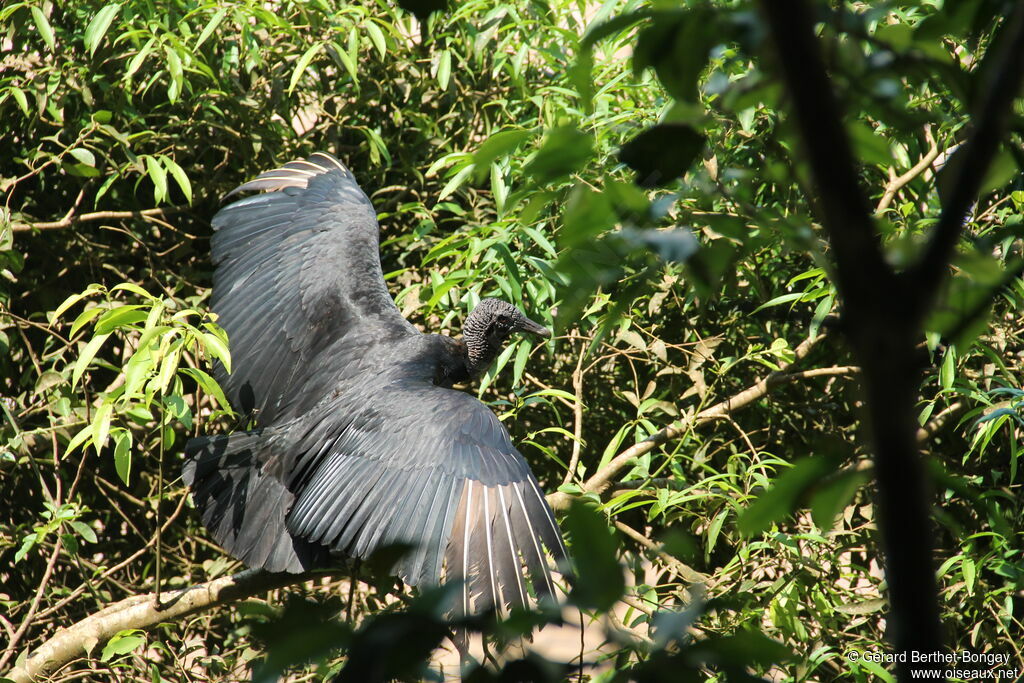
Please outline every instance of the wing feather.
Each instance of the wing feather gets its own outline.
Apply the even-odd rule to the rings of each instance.
[[[296,500],[288,516],[288,529],[309,541],[327,546],[334,552],[366,559],[378,548],[399,541],[414,544],[414,550],[397,565],[396,573],[410,585],[431,585],[447,580],[464,580],[460,611],[504,610],[529,603],[533,597],[551,597],[555,591],[548,558],[561,561],[565,552],[552,515],[525,461],[512,445],[503,426],[486,406],[467,394],[427,384],[395,382],[385,374],[356,393],[343,394],[321,406],[294,430],[302,436],[293,440],[299,450],[321,447],[317,453],[291,453],[289,471],[300,467],[309,473],[293,480]],[[357,402],[354,396],[387,398]]]
[[[211,243],[215,266],[213,307],[229,337],[234,369],[230,376],[219,370],[221,383],[232,403],[246,412],[255,412],[257,424],[263,426],[298,417],[323,397],[323,376],[337,377],[346,365],[373,351],[374,346],[419,333],[399,313],[387,290],[379,260],[379,229],[372,205],[345,166],[328,154],[318,153],[303,161],[292,162],[263,174],[232,192],[264,191],[225,206],[212,220],[216,232]],[[357,331],[360,343],[348,338]]]

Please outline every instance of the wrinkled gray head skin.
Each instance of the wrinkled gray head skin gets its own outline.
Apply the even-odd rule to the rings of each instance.
[[[470,376],[478,376],[485,371],[513,333],[524,332],[547,338],[552,335],[548,329],[531,320],[513,304],[497,299],[482,299],[467,318],[463,330],[469,361]]]

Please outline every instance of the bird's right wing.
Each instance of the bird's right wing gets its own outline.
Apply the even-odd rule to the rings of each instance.
[[[212,253],[215,266],[212,307],[229,337],[234,373],[221,373],[220,381],[235,408],[255,415],[260,426],[299,415],[319,402],[340,377],[359,372],[366,352],[376,344],[418,333],[397,309],[385,285],[379,257],[379,229],[374,208],[347,168],[332,156],[319,152],[303,161],[295,161],[261,175],[231,192],[266,191],[223,207],[213,219]]]
[[[564,561],[565,551],[555,518],[529,466],[514,447],[505,428],[489,408],[469,394],[417,382],[387,382],[386,390],[356,406],[343,396],[297,426],[288,439],[294,448],[276,465],[296,497],[286,521],[289,533],[350,557],[366,558],[379,548],[401,541],[414,547],[394,571],[411,585],[433,585],[444,579],[466,581],[459,612],[474,613],[528,604],[555,592],[547,558]]]

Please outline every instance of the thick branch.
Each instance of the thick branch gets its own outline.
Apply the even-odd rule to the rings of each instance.
[[[28,683],[101,646],[119,631],[127,629],[144,629],[159,623],[202,611],[227,603],[244,599],[263,592],[303,582],[312,578],[313,574],[298,574],[268,573],[261,570],[246,570],[235,575],[216,579],[194,586],[170,592],[163,591],[160,609],[156,606],[153,594],[132,596],[115,603],[71,626],[60,630],[28,656],[24,664],[13,669],[5,675],[18,683]]]
[[[878,522],[884,555],[894,643],[897,652],[941,650],[942,640],[930,531],[930,493],[918,446],[915,404],[920,384],[920,358],[915,349],[921,322],[932,299],[910,289],[922,282],[920,277],[904,283],[882,259],[881,248],[858,185],[855,162],[842,125],[843,117],[829,82],[814,33],[814,18],[807,2],[761,0],[762,9],[770,25],[774,46],[793,105],[804,152],[810,161],[816,187],[821,195],[824,221],[833,250],[846,333],[862,368],[867,420],[872,435],[879,506]],[[935,271],[933,285],[944,274],[953,244],[937,252],[926,267]],[[908,663],[898,665],[899,679],[908,680],[911,674]]]

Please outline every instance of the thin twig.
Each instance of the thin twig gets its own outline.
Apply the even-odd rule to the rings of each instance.
[[[48,222],[34,222],[12,223],[11,227],[14,232],[27,232],[35,230],[48,230],[63,229],[78,223],[106,220],[138,219],[155,216],[167,215],[180,212],[190,208],[187,206],[175,206],[164,208],[155,208],[136,211],[99,211],[74,216],[74,208],[60,220]]]
[[[574,423],[573,440],[570,461],[562,483],[564,485],[569,483],[575,478],[582,449],[583,407],[583,378],[585,373],[583,362],[587,354],[588,344],[582,343],[577,363],[572,376],[575,398],[573,406]]]
[[[58,537],[47,563],[46,569],[27,612],[19,628],[10,641],[0,659],[0,671],[3,668],[17,650],[18,645],[30,626],[37,611],[45,589],[49,582],[62,547],[62,539]]]
[[[623,522],[613,520],[617,529],[633,540],[654,553],[684,580],[690,583],[705,583],[709,580],[708,576],[694,569],[662,550],[661,546]]]

